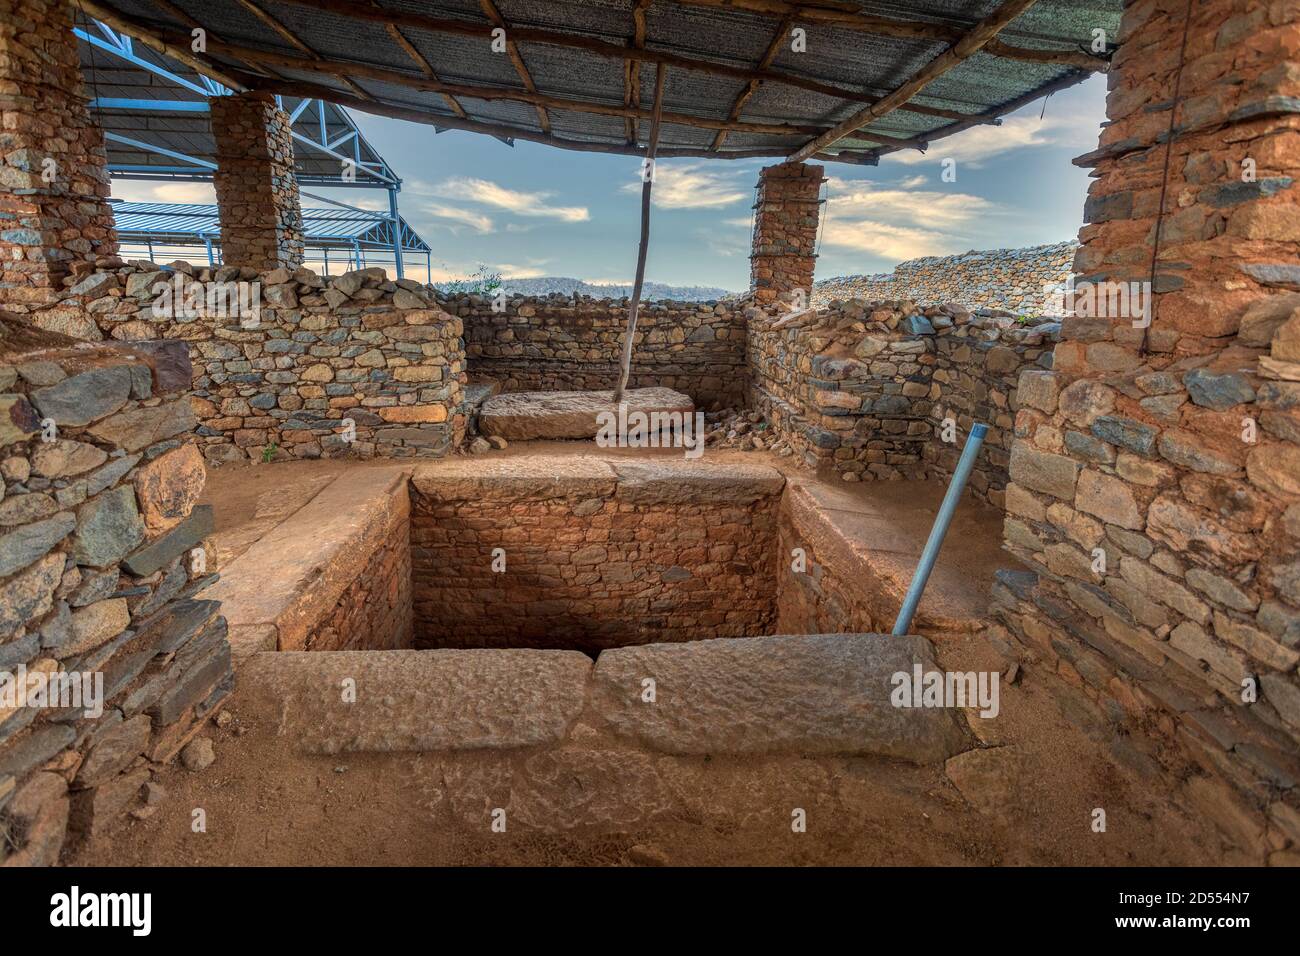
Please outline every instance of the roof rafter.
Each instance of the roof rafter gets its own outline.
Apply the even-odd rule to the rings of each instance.
[[[563,98],[514,88],[475,86],[449,83],[430,77],[361,64],[340,66],[285,54],[258,50],[212,40],[209,44],[209,51],[245,60],[297,70],[312,70],[343,79],[349,75],[364,77],[408,88],[472,99],[516,101],[542,108],[549,107],[587,113],[641,120],[650,118],[649,112],[637,106],[629,107]],[[730,120],[718,120],[687,114],[664,112],[664,121],[670,124],[708,129],[776,135],[813,135],[828,131],[831,127],[813,124],[767,123],[748,123]],[[871,137],[884,144],[904,148],[923,148],[925,143],[916,139],[872,133]],[[263,84],[265,88],[276,88],[280,84]]]
[[[572,150],[644,157],[645,149],[635,146],[570,139],[521,127],[431,114],[422,110],[363,100],[317,84],[294,81],[273,84],[269,88],[286,95],[324,99],[354,110],[425,124],[529,141]],[[658,157],[678,157],[741,159],[785,156],[786,151],[779,149],[753,149],[718,154],[703,148],[675,147],[658,149]],[[829,161],[833,160],[859,165],[876,165],[877,151],[846,151],[835,154],[818,154],[814,158]]]
[[[790,155],[790,162],[798,162],[828,148],[847,136],[854,134],[870,123],[901,107],[933,81],[957,66],[984,47],[1000,30],[1035,4],[1036,0],[1004,0],[993,12],[968,32],[950,48],[926,64],[914,77],[875,104],[860,110],[828,131],[814,138]],[[864,131],[863,135],[871,139],[870,133]]]
[[[504,30],[506,34],[506,49],[515,70],[527,91],[534,94],[539,92],[533,79],[515,43],[510,37],[511,28],[492,0],[479,0],[480,7],[495,26]],[[536,108],[539,125],[544,132],[550,133],[551,127],[549,116],[544,105],[537,104]]]
[[[247,87],[216,64],[191,54],[188,43],[177,46],[163,42],[150,31],[143,28],[135,20],[92,0],[78,0],[79,9],[110,27],[143,43],[152,50],[187,66],[199,73],[209,77],[236,91],[244,91]]]
[[[312,60],[316,62],[323,62],[322,58],[315,51],[269,13],[252,0],[235,0],[239,5],[246,9],[285,40]],[[373,99],[373,97],[349,78],[341,77],[344,83],[356,94],[365,99]]]
[[[624,106],[639,106],[640,90],[640,61],[628,57],[624,62]],[[646,10],[654,0],[636,0],[632,11],[633,23],[633,36],[629,42],[633,49],[644,49],[646,33]],[[636,119],[628,118],[625,122],[625,136],[629,144],[636,145],[638,138],[638,128]]]
[[[758,70],[764,70],[770,67],[778,54],[786,38],[792,29],[796,19],[792,14],[782,20],[758,65]],[[759,88],[760,82],[752,79],[736,98],[728,114],[731,121],[738,121],[745,106]],[[714,151],[718,150],[725,141],[728,131],[724,129],[719,131],[710,147]]]

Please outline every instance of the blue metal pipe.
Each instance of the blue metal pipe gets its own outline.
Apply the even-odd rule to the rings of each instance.
[[[955,470],[893,628],[892,635],[899,636],[908,634],[915,613],[932,571],[965,486],[987,432],[987,425],[977,422],[972,429]]]

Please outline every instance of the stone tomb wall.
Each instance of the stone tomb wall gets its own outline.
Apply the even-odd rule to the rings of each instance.
[[[335,457],[437,457],[458,444],[465,427],[460,410],[464,365],[461,322],[436,307],[427,288],[411,280],[388,281],[382,268],[368,268],[325,279],[306,268],[260,272],[232,267],[196,268],[182,262],[163,268],[150,263],[102,260],[98,272],[68,283],[58,302],[29,316],[37,326],[92,340],[105,337],[129,341],[179,339],[189,343],[194,363],[194,400],[200,448],[208,461]],[[228,289],[231,303],[241,295],[260,306],[255,323],[228,303],[201,312],[187,308],[191,287],[209,293],[216,287]],[[159,298],[159,285],[167,286],[170,303]],[[349,442],[345,420],[353,422],[355,438]]]
[[[1000,507],[1007,479],[1017,376],[1021,369],[1050,365],[1050,348],[1060,326],[1047,320],[1034,325],[1006,318],[974,316],[960,307],[919,307],[910,302],[848,300],[823,309],[792,312],[781,305],[748,311],[752,404],[766,413],[773,427],[811,467],[828,467],[849,480],[888,480],[950,476],[973,422],[984,421],[990,428],[969,484],[971,491]],[[952,442],[945,442],[945,419],[953,420]]]
[[[674,460],[609,463],[593,459],[522,459],[449,462],[417,471],[412,481],[412,563],[416,647],[547,647],[593,651],[621,645],[774,634],[776,573],[776,515],[784,480],[777,471],[763,466],[713,464],[702,468]]]
[[[616,385],[629,300],[556,296],[509,299],[504,312],[493,312],[491,298],[460,296],[441,301],[442,308],[464,321],[466,353],[471,377],[499,380],[503,391],[610,389]],[[742,406],[747,378],[744,316],[736,303],[659,301],[640,305],[629,387],[663,386],[688,394],[702,409]]]
[[[203,460],[193,441],[189,360],[183,344],[91,345],[33,329],[18,316],[0,319],[0,691],[0,780],[0,860],[5,865],[54,864],[67,837],[95,836],[118,815],[143,807],[142,795],[156,765],[171,760],[233,688],[230,648],[218,603],[194,597],[215,579],[215,559],[203,542],[212,529],[212,507],[195,504],[204,486]],[[102,688],[102,713],[82,706],[54,707],[48,697],[16,697],[16,688],[35,690],[38,682],[84,680]]]

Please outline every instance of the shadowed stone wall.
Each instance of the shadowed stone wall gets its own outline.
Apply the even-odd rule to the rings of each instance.
[[[704,469],[677,462],[605,462],[594,459],[518,459],[454,463],[417,472],[412,482],[412,544],[416,647],[544,647],[589,650],[632,644],[771,634],[775,611],[776,511],[784,480],[777,471],[763,466],[714,465]],[[503,561],[505,570],[494,572],[494,560]]]
[[[503,391],[611,389],[617,382],[629,300],[561,296],[508,298],[503,312],[493,312],[491,298],[466,295],[442,300],[444,309],[462,318],[471,377],[499,380]],[[665,386],[690,395],[701,408],[739,407],[743,402],[746,376],[745,327],[742,309],[733,303],[657,301],[640,305],[629,387]]]

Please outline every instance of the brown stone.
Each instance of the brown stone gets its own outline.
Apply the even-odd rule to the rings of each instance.
[[[205,470],[203,458],[194,444],[188,443],[160,456],[139,469],[134,478],[135,491],[148,536],[152,538],[173,528],[188,516],[203,490],[205,479]]]

